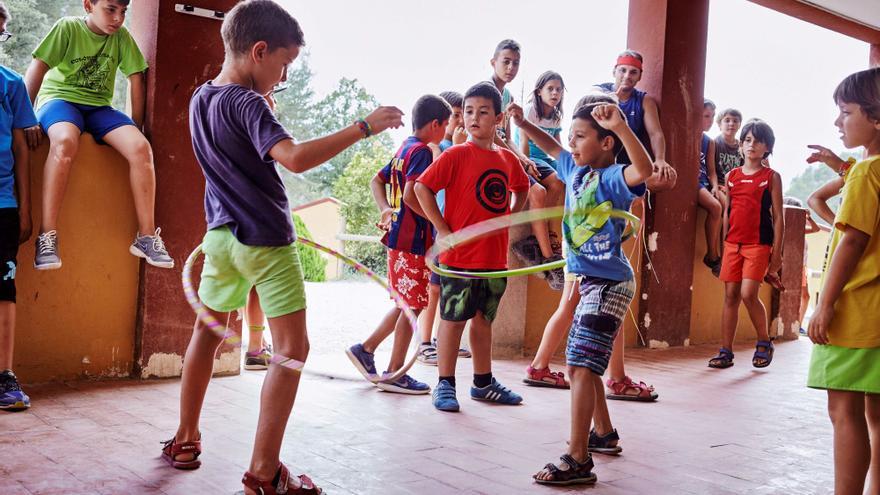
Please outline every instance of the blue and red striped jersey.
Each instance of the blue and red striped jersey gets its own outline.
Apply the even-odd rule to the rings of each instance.
[[[412,211],[403,201],[404,187],[408,181],[414,181],[426,170],[433,160],[433,156],[429,147],[414,136],[410,136],[403,143],[393,158],[376,174],[387,183],[388,202],[394,210],[390,229],[380,241],[389,248],[407,252],[418,255],[424,255],[433,243],[433,228],[428,220]]]

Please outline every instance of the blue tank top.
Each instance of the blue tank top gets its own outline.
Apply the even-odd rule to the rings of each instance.
[[[653,155],[648,134],[644,124],[644,109],[643,100],[647,93],[634,88],[631,96],[628,100],[620,102],[619,106],[626,117],[628,125],[646,149],[653,159]],[[616,161],[619,163],[630,164],[631,162],[625,150],[621,150]],[[614,93],[614,83],[603,83],[596,86],[607,93]]]
[[[711,139],[707,134],[703,133],[701,138],[699,182],[702,185],[709,185],[707,162],[709,143]]]

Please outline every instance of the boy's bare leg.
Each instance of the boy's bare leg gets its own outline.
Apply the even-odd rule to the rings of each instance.
[[[766,310],[758,295],[761,283],[759,281],[744,279],[742,283],[741,292],[741,298],[749,314],[751,321],[756,329],[757,339],[763,341],[769,341],[768,326]]]
[[[871,459],[871,448],[869,444],[869,435],[865,412],[865,394],[861,392],[856,392],[828,390],[828,408],[834,434],[834,456],[835,494],[862,494]]]
[[[373,353],[384,340],[394,332],[397,321],[402,312],[399,308],[395,306],[387,312],[374,331],[363,343],[364,350],[369,353]]]
[[[536,220],[531,222],[532,233],[537,240],[542,255],[545,259],[553,255],[552,248],[549,237],[548,224],[547,220]],[[537,209],[544,208],[546,203],[547,191],[540,183],[535,183],[530,187],[528,201],[529,209]]]
[[[575,310],[580,300],[580,296],[577,290],[575,281],[565,281],[559,304],[556,310],[547,322],[539,347],[531,364],[533,369],[543,369],[548,367],[556,350],[567,335],[572,323]]]
[[[297,392],[301,371],[277,364],[273,364],[269,367],[261,392],[260,411],[253,452],[249,470],[255,476],[260,479],[272,479],[278,468],[281,446],[284,434]],[[309,352],[309,342],[306,329],[306,310],[302,310],[268,320],[276,355],[305,362]]]
[[[470,321],[469,336],[473,362],[473,374],[484,374],[491,373],[492,369],[492,331],[491,324],[479,310],[476,314]],[[453,348],[457,354],[458,345]]]
[[[394,330],[394,338],[392,352],[388,367],[388,371],[393,372],[402,368],[405,363],[407,352],[410,346],[413,334],[413,329],[410,321],[404,312],[400,310]],[[417,316],[422,310],[414,310]]]
[[[180,423],[174,439],[179,443],[199,440],[199,419],[207,388],[213,372],[214,359],[216,352],[223,340],[222,336],[204,325],[200,320],[196,320],[194,330],[183,361],[180,400]],[[220,323],[227,323],[229,314],[208,310]],[[177,455],[176,460],[185,461],[194,459],[192,454]]]
[[[732,350],[733,343],[736,332],[738,321],[738,313],[741,300],[741,283],[731,282],[725,282],[725,296],[722,314],[722,347]]]
[[[569,448],[568,453],[578,461],[583,462],[587,457],[589,433],[596,403],[597,393],[601,396],[602,388],[601,377],[593,373],[589,368],[576,366],[568,366],[568,370],[571,380],[571,427]]]
[[[440,325],[438,329],[438,372],[440,377],[449,376],[455,376],[455,372],[461,338],[466,322],[450,321],[441,319]],[[474,355],[474,365],[476,368],[476,352],[472,351]],[[473,342],[474,332],[472,328],[471,333]]]
[[[865,394],[865,414],[869,430],[871,450],[871,460],[868,477],[869,483],[868,493],[873,494],[880,494],[880,394]]]
[[[625,345],[624,328],[622,324],[621,327],[614,339],[612,349],[612,353],[610,358],[608,371],[611,379],[618,382],[623,381],[625,377],[624,352]]]
[[[707,214],[704,226],[708,254],[710,259],[714,260],[719,258],[720,242],[720,236],[722,217],[722,208],[720,202],[706,189],[700,188],[698,195],[698,202],[699,206],[706,210]]]
[[[104,141],[119,152],[129,162],[130,172],[130,181],[138,223],[138,234],[143,235],[155,235],[155,196],[156,184],[152,148],[146,138],[135,126],[125,125],[111,131],[103,137]]]
[[[605,395],[605,390],[602,377],[593,373],[590,373],[591,378],[593,378],[592,383],[595,388],[595,404],[592,418],[595,429],[598,435],[603,436],[611,432],[613,427],[609,412]]]
[[[263,327],[265,323],[265,315],[262,310],[256,288],[252,287],[248,295],[247,303],[245,309],[245,322],[249,331],[248,352],[255,352],[260,351],[264,346],[263,329],[254,329],[254,327]]]
[[[42,193],[42,215],[40,233],[57,230],[59,214],[68,183],[71,168],[78,151],[79,141],[81,132],[78,127],[71,123],[65,122],[59,122],[51,126],[47,132],[50,142],[50,146],[44,170]]]
[[[0,371],[12,369],[13,363],[14,335],[16,320],[16,312],[15,303],[8,301],[0,301]]]
[[[419,333],[420,343],[431,342],[433,327],[439,302],[440,292],[440,285],[429,284],[428,293],[428,303],[424,312],[420,315],[419,324]]]

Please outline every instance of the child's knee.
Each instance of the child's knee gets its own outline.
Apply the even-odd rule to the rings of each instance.
[[[549,193],[556,194],[561,194],[565,188],[565,184],[554,175],[551,175],[547,181],[546,188]]]
[[[547,191],[541,184],[535,183],[530,189],[529,196],[529,200],[537,202],[543,204],[546,197]]]
[[[857,392],[829,391],[828,406],[828,410],[829,416],[834,426],[840,426],[855,421],[863,421],[867,414],[864,402],[865,394]]]
[[[129,152],[124,154],[129,155],[131,165],[152,169],[153,167],[153,156],[152,149],[149,143],[146,139],[141,139],[132,144]]]
[[[55,161],[60,164],[70,165],[78,152],[78,139],[76,139],[71,136],[64,136],[54,140],[50,144],[50,153]]]
[[[712,198],[709,204],[709,208],[707,208],[707,213],[713,218],[722,216],[722,206],[720,202],[716,199]]]

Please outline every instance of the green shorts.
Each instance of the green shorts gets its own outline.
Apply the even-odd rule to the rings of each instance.
[[[302,270],[295,244],[277,247],[251,246],[240,243],[227,227],[220,227],[206,232],[202,245],[205,259],[198,294],[203,303],[209,308],[219,312],[228,312],[244,307],[251,287],[255,287],[263,310],[268,318],[280,317],[306,308]]]
[[[873,394],[880,394],[880,348],[849,348],[830,345],[813,345],[807,385],[812,388],[848,391],[861,392]]]
[[[491,322],[495,319],[500,301],[506,289],[506,278],[483,279],[466,279],[440,276],[441,291],[439,304],[441,319],[447,321],[466,321],[476,316],[477,311],[481,312],[487,321]],[[488,270],[464,270],[441,265],[445,269],[476,272]]]

